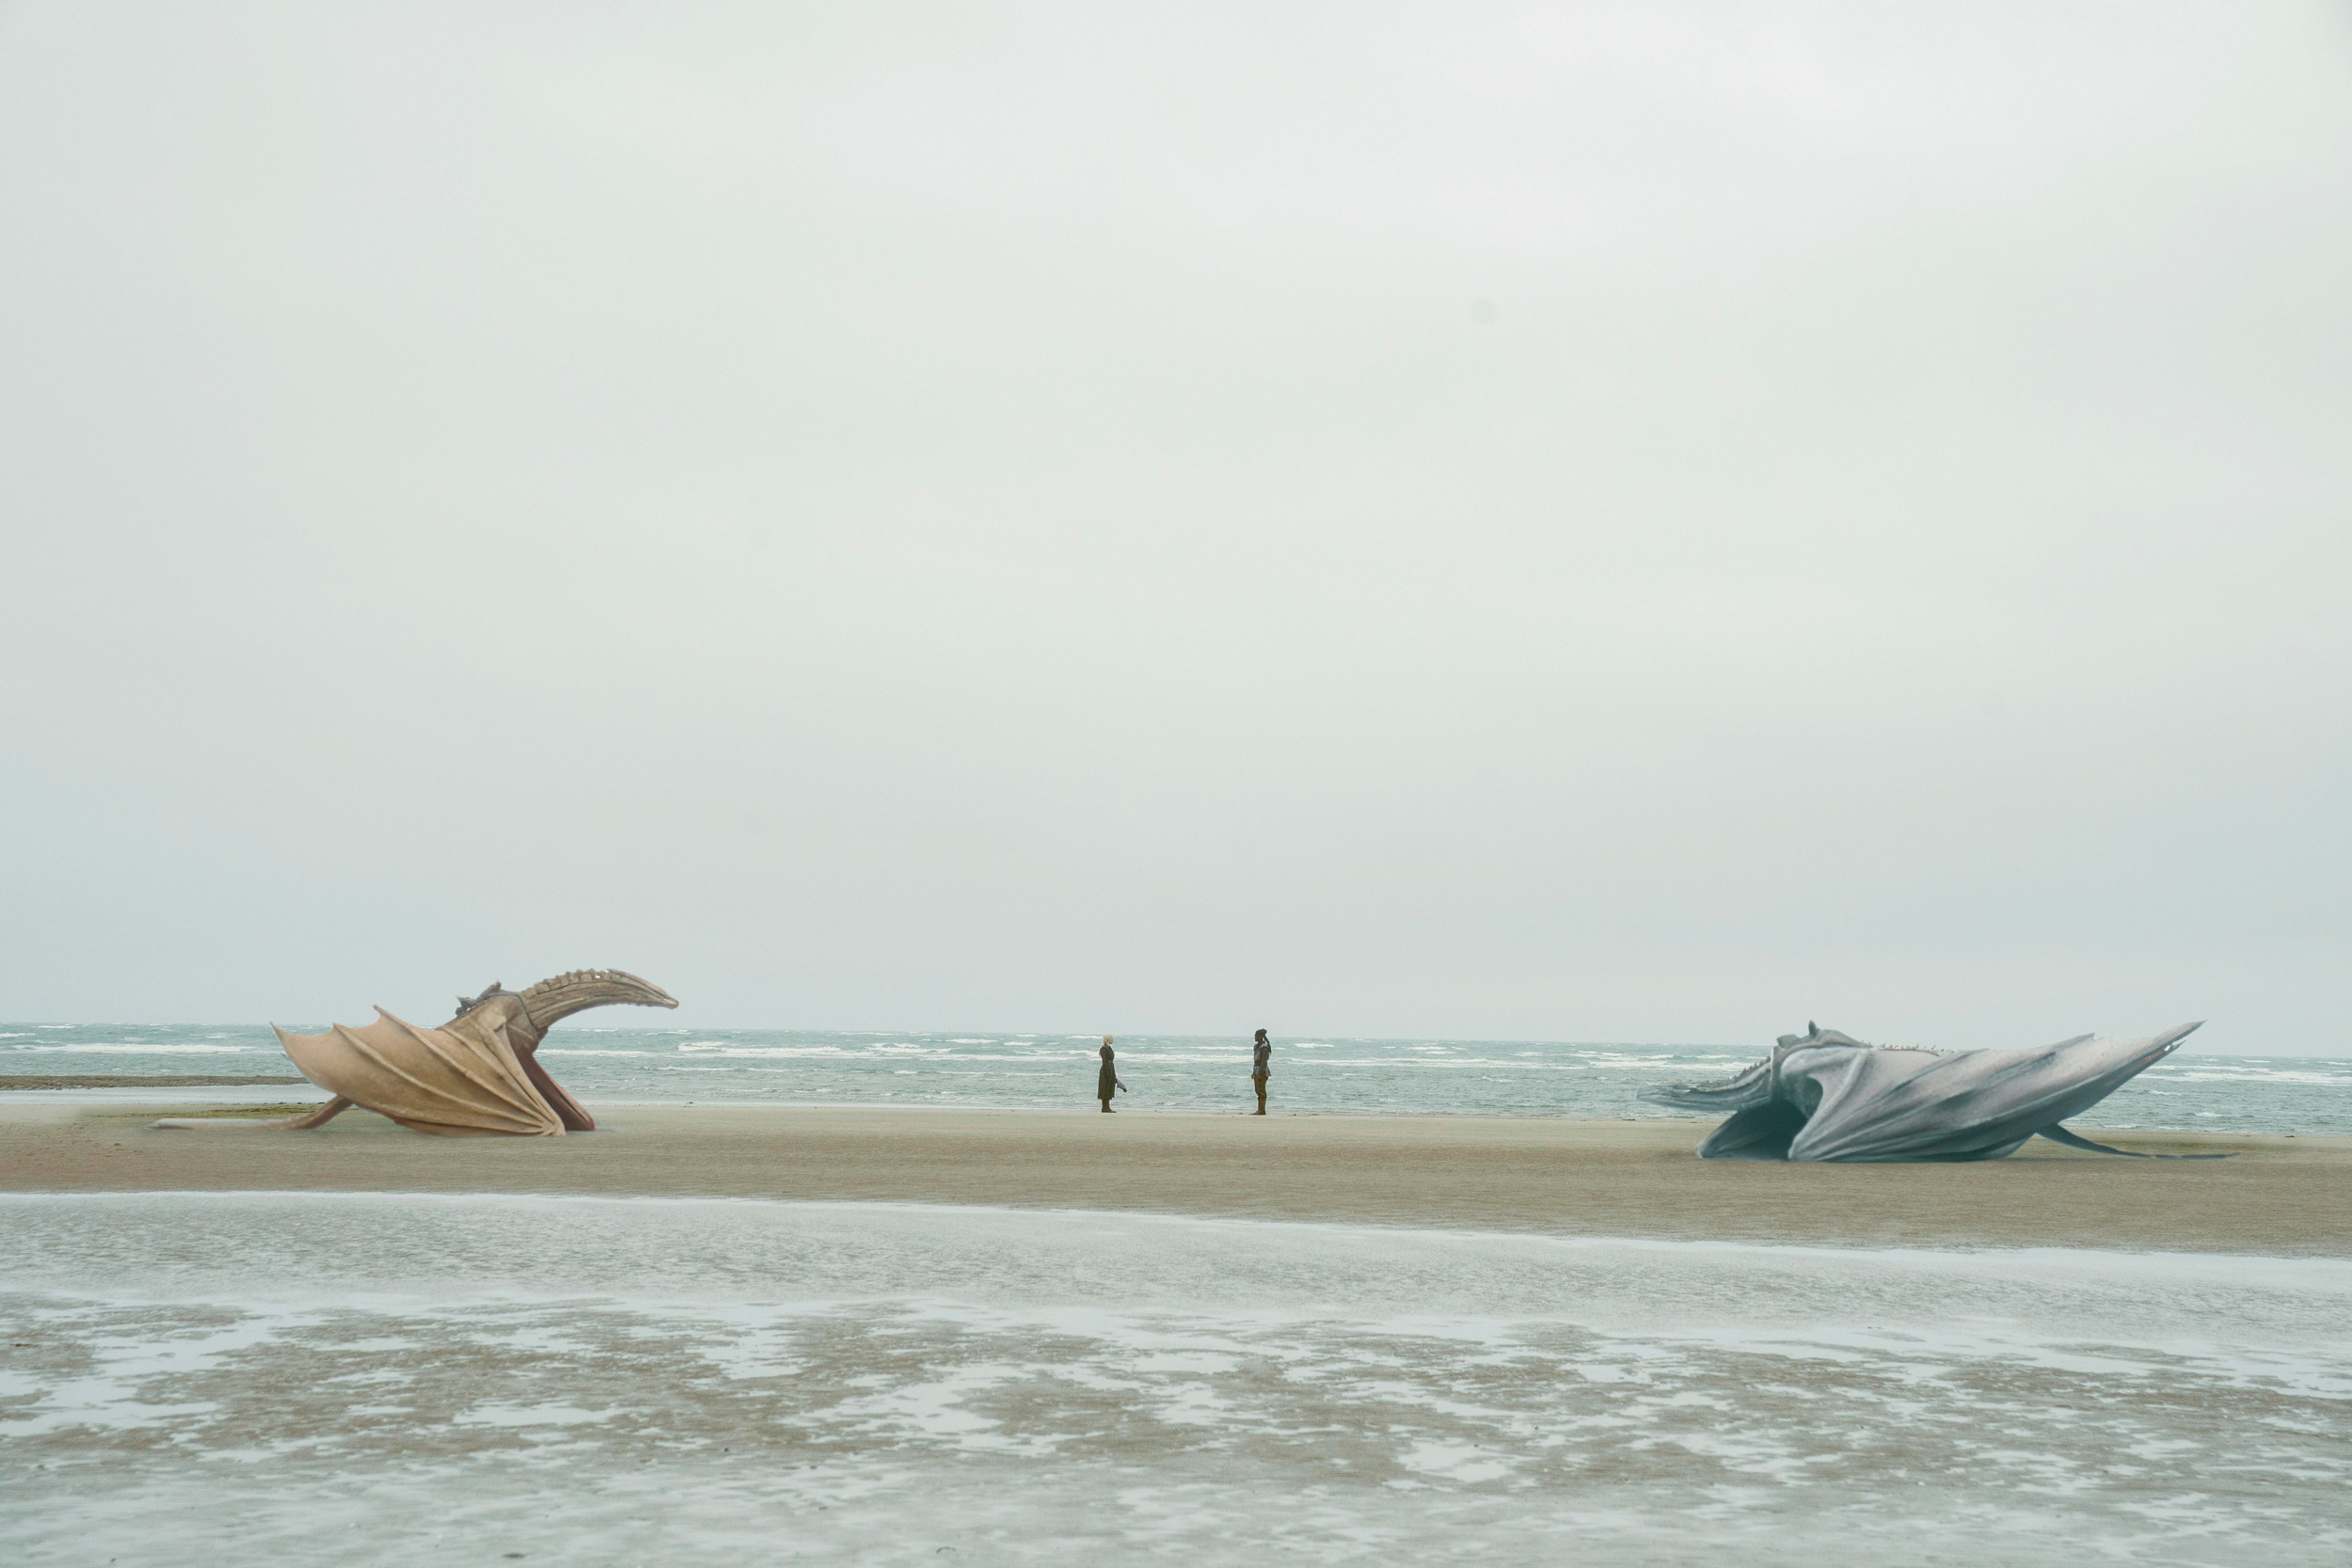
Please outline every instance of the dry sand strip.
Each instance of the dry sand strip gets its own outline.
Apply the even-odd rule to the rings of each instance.
[[[2236,1160],[2178,1163],[2091,1156],[2038,1140],[2010,1159],[1966,1165],[1819,1165],[1702,1163],[1692,1154],[1705,1123],[1454,1117],[1324,1117],[711,1106],[602,1108],[603,1132],[555,1138],[431,1138],[356,1110],[320,1131],[158,1132],[142,1125],[159,1115],[221,1115],[224,1106],[12,1103],[0,1105],[0,1190],[335,1190],[729,1196],[1074,1208],[1595,1235],[1877,1245],[2057,1245],[2352,1257],[2352,1139],[2151,1132],[2106,1133],[2119,1146],[2175,1153],[2239,1150]]]

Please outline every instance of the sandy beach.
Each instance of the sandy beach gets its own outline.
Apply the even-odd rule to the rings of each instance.
[[[2352,1230],[2343,1213],[2352,1139],[2112,1132],[2123,1145],[2241,1158],[2163,1164],[2047,1148],[1979,1165],[1825,1166],[1700,1163],[1701,1121],[604,1105],[605,1132],[557,1138],[432,1139],[355,1111],[317,1132],[147,1130],[156,1114],[224,1108],[112,1101],[0,1103],[0,1296],[10,1441],[0,1528],[28,1563],[229,1557],[262,1568],[315,1561],[321,1539],[361,1540],[386,1564],[514,1558],[709,1564],[768,1560],[783,1541],[844,1562],[1439,1560],[1473,1540],[1489,1561],[1552,1562],[1564,1539],[1625,1565],[2154,1561],[2312,1568],[2341,1560]]]
[[[1286,1117],[720,1106],[603,1108],[601,1132],[555,1139],[428,1138],[356,1110],[318,1132],[159,1132],[143,1125],[162,1115],[219,1115],[221,1108],[161,1102],[0,1105],[0,1188],[15,1191],[369,1191],[763,1197],[1058,1208],[1591,1235],[1892,1246],[2077,1246],[2343,1257],[2352,1255],[2352,1139],[2090,1131],[2123,1147],[2168,1153],[2237,1152],[2235,1160],[2175,1163],[2093,1156],[2039,1141],[2007,1160],[1971,1164],[1846,1166],[1701,1163],[1692,1155],[1706,1123],[1483,1117]]]

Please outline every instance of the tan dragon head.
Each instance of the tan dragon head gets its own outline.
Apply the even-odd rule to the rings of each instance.
[[[679,1002],[659,987],[636,975],[617,970],[583,970],[565,973],[541,981],[516,994],[495,982],[478,996],[457,998],[457,1016],[462,1016],[496,997],[516,994],[532,1026],[542,1035],[555,1022],[577,1012],[602,1006],[628,1005],[675,1008]]]
[[[636,975],[617,970],[586,970],[571,972],[537,982],[521,992],[522,1002],[533,1023],[543,1031],[561,1019],[585,1009],[611,1005],[628,1005],[675,1008],[679,1005],[676,999],[659,987]]]

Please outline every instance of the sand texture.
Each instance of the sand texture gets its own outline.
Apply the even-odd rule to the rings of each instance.
[[[0,1187],[16,1191],[329,1190],[739,1196],[1075,1208],[1596,1235],[1883,1245],[2060,1245],[2352,1256],[2352,1139],[2090,1131],[2122,1146],[2164,1152],[2242,1151],[2236,1160],[2172,1164],[2092,1155],[2037,1141],[2006,1161],[1944,1165],[1799,1165],[1698,1162],[1692,1153],[1707,1124],[1682,1121],[1603,1122],[1528,1118],[1324,1117],[762,1107],[604,1107],[604,1132],[554,1138],[435,1138],[356,1110],[317,1132],[150,1132],[142,1124],[160,1115],[220,1115],[216,1105],[0,1105]]]

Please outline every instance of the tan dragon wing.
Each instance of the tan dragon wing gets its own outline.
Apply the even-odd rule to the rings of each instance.
[[[378,1022],[356,1028],[339,1025],[323,1035],[277,1034],[297,1069],[316,1085],[419,1132],[447,1135],[497,1134],[563,1135],[564,1121],[535,1087],[502,1029],[475,1025],[469,1014],[440,1029],[421,1029],[377,1007]]]

